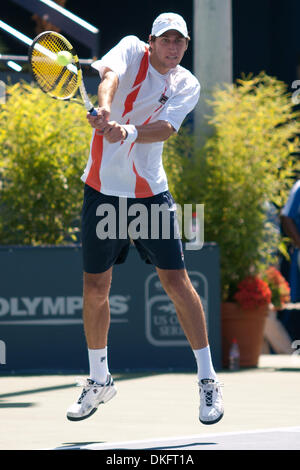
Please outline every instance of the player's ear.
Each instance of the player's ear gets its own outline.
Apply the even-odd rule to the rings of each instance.
[[[152,49],[151,44],[153,42],[152,35],[150,33],[148,40],[149,46],[149,50],[151,53]]]

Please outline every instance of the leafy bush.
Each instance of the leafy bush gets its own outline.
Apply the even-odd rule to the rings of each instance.
[[[86,119],[86,114],[83,107],[77,104],[55,100],[46,95],[36,87],[25,83],[18,83],[7,88],[8,98],[5,105],[0,106],[0,118],[1,122],[0,139],[0,244],[58,244],[76,239],[76,235],[79,229],[79,218],[82,200],[82,183],[80,178],[87,158],[91,131]]]
[[[197,197],[197,192],[193,189],[191,189],[191,183],[194,188],[199,182],[199,174],[194,174],[195,164],[195,139],[189,127],[182,127],[178,135],[176,135],[167,140],[164,145],[163,160],[164,167],[167,174],[169,187],[175,200],[181,205],[195,202],[193,196]]]
[[[205,207],[205,240],[217,242],[220,247],[222,288],[223,300],[233,300],[239,282],[248,276],[264,271],[267,265],[273,261],[280,239],[279,232],[268,220],[268,204],[272,203],[279,208],[283,205],[291,185],[291,180],[298,165],[299,140],[297,136],[300,130],[299,113],[294,111],[292,101],[285,84],[262,73],[256,77],[240,80],[235,85],[229,85],[215,91],[211,102],[212,110],[211,124],[215,131],[203,149],[195,149],[192,159],[183,162],[182,155],[172,156],[169,163],[169,152],[165,156],[168,174],[174,167],[183,180],[179,182],[169,173],[171,189],[176,194],[176,199],[181,205],[187,202],[203,203]],[[192,146],[187,137],[183,136],[179,150]],[[169,151],[176,148],[176,144],[170,143]]]

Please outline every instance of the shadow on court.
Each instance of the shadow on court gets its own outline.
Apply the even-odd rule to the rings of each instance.
[[[31,402],[23,402],[17,403],[19,402],[11,403],[2,403],[0,400],[0,408],[28,408],[34,406],[35,404]]]
[[[24,390],[16,392],[11,392],[3,394],[0,394],[0,400],[4,398],[8,398],[25,395],[30,394],[47,392],[52,391],[56,391],[62,389],[70,388],[74,387],[74,384],[70,384],[66,385],[62,385],[49,387],[38,388],[26,390]]]
[[[55,450],[82,450],[86,446],[90,445],[105,444],[104,440],[97,442],[85,442],[69,443],[65,443],[61,446],[54,449]],[[179,445],[180,449],[191,448],[201,446],[217,445],[217,442],[191,442],[191,443]],[[167,450],[178,449],[179,447],[178,445],[169,445],[164,446],[155,446],[143,447],[143,449],[148,451],[153,450]],[[124,451],[133,449],[129,447],[115,447],[113,450],[117,451],[120,450]]]
[[[73,383],[69,384],[38,388],[31,389],[14,392],[5,393],[0,395],[0,400],[4,398],[8,398],[25,395],[30,394],[39,394],[39,393],[55,391],[72,388],[76,385],[76,377]],[[152,373],[129,373],[123,376],[114,375],[115,381],[119,382],[124,380],[128,380],[147,377],[161,375],[165,374],[164,372]],[[31,377],[35,377],[32,374]],[[2,377],[4,376],[0,376],[0,378]]]
[[[66,443],[62,443],[62,446],[60,446],[54,449],[55,450],[80,450],[82,446],[84,446],[92,444],[102,444],[106,441],[94,441],[88,442],[80,442]]]
[[[76,378],[74,378],[74,382],[71,384],[60,385],[47,387],[36,388],[25,390],[0,394],[0,408],[27,408],[35,406],[35,402],[7,402],[2,399],[8,398],[19,397],[19,396],[36,394],[45,393],[74,388],[76,385]],[[115,380],[119,382],[125,380],[129,380],[151,376],[160,375],[164,373],[162,372],[155,373],[151,372],[144,373],[129,373],[123,376],[115,374]],[[76,374],[72,374],[72,377],[76,376]],[[24,377],[28,376],[25,373]],[[8,375],[9,377],[12,375]],[[20,378],[23,376],[19,376]]]

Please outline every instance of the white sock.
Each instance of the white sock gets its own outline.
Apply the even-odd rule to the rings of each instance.
[[[107,376],[109,373],[108,367],[107,352],[107,347],[101,349],[88,349],[88,353],[90,370],[90,378],[100,384],[104,384],[107,380]]]
[[[197,370],[198,380],[200,383],[200,380],[205,379],[216,379],[217,375],[214,369],[211,357],[210,346],[200,349],[196,350],[192,350],[195,356],[197,364]]]

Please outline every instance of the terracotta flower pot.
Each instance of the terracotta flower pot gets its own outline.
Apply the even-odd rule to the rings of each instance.
[[[226,302],[221,304],[222,345],[222,353],[223,367],[228,367],[229,363],[229,350],[234,338],[237,340],[240,352],[240,367],[256,367],[262,347],[265,324],[269,309],[269,305],[258,307],[254,310],[243,310],[237,303],[231,302]]]

